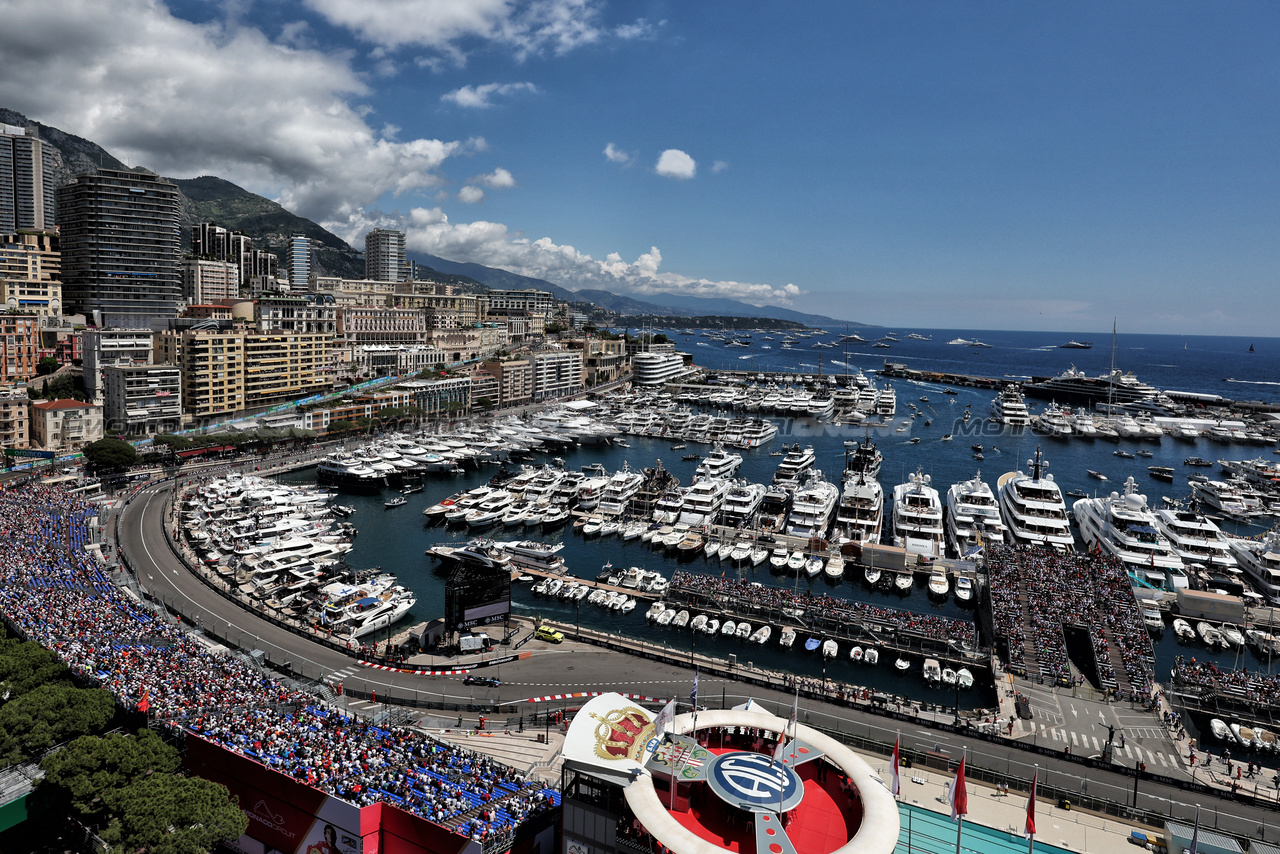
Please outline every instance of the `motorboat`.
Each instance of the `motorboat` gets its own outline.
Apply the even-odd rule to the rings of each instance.
[[[957,685],[958,677],[956,671],[948,667],[941,669],[941,680],[944,685],[955,687]]]
[[[747,639],[751,636],[752,630],[750,623],[744,621],[738,623],[734,636],[739,639]]]
[[[1221,632],[1214,626],[1206,621],[1200,621],[1196,626],[1197,633],[1205,644],[1211,647],[1227,648],[1227,643]]]
[[[823,658],[828,659],[835,658],[838,654],[838,643],[834,640],[829,639],[823,642],[821,651]]]
[[[698,614],[692,618],[692,621],[689,625],[690,629],[694,631],[704,631],[708,622],[708,617],[704,614]]]
[[[910,661],[900,656],[894,663],[895,670],[899,673],[906,673],[910,668]]]
[[[949,591],[950,587],[946,574],[941,571],[935,571],[930,574],[928,581],[928,589],[931,595],[942,598],[946,596]]]
[[[666,608],[662,612],[657,618],[656,621],[657,625],[663,626],[670,625],[678,613],[674,609]]]
[[[868,584],[874,587],[880,580],[882,575],[882,570],[872,567],[867,567],[864,571],[864,577],[867,583]]]
[[[938,660],[933,658],[928,658],[924,660],[922,672],[924,678],[927,683],[934,684],[941,682],[942,678],[942,671],[941,666]]]
[[[764,644],[770,639],[772,632],[772,627],[766,624],[755,630],[750,636],[749,641],[756,644]]]
[[[1215,738],[1220,741],[1235,741],[1235,738],[1231,730],[1225,722],[1218,718],[1212,718],[1210,721],[1210,729]]]
[[[963,667],[956,671],[956,679],[960,688],[964,689],[968,689],[973,687],[975,679],[971,671]]]
[[[867,647],[864,653],[863,662],[873,666],[877,664],[879,659],[879,650],[874,647]]]
[[[780,634],[779,643],[781,647],[788,649],[793,645],[796,638],[796,632],[793,628],[787,627],[781,630]]]
[[[808,557],[805,563],[805,572],[811,578],[816,577],[822,573],[824,568],[824,562],[822,558],[818,556]]]
[[[979,472],[971,479],[954,484],[947,491],[944,513],[944,522],[947,544],[955,557],[967,558],[977,553],[986,546],[1003,544],[1006,539],[1006,528],[1001,518],[999,505],[991,488],[983,481]]]
[[[790,555],[789,549],[784,545],[777,545],[770,554],[769,562],[771,566],[776,569],[781,569],[786,567],[789,561]]]
[[[806,562],[805,553],[801,550],[796,550],[791,553],[786,565],[788,569],[797,574],[804,568]]]
[[[1141,608],[1141,615],[1144,625],[1153,633],[1162,633],[1165,627],[1162,613],[1157,607],[1151,606],[1145,606]]]
[[[407,499],[402,495],[398,495],[384,502],[384,506],[386,509],[390,509],[402,506],[407,505]]]
[[[709,618],[703,628],[703,633],[710,635],[714,635],[718,633],[720,629],[720,621],[715,618]]]
[[[678,627],[684,627],[689,624],[690,616],[689,611],[682,609],[675,616],[672,621],[672,625]]]
[[[804,641],[804,650],[807,652],[813,652],[817,651],[821,644],[820,638],[810,637]]]
[[[858,645],[854,645],[850,650],[849,656],[851,661],[860,662],[864,659],[864,651],[862,647]]]
[[[646,613],[646,618],[650,621],[656,621],[661,614],[667,609],[665,603],[657,601],[650,606]],[[674,617],[674,612],[672,616]]]
[[[910,591],[914,579],[912,572],[902,572],[895,575],[894,582],[895,589],[901,592]]]
[[[919,471],[908,476],[908,482],[894,486],[890,526],[893,545],[928,558],[944,557],[943,509],[937,490],[930,485],[931,477]]]
[[[725,620],[722,624],[720,630],[720,634],[727,636],[731,636],[735,634],[737,627],[736,621],[730,620]]]
[[[965,575],[957,575],[955,581],[955,587],[954,594],[958,604],[965,605],[971,603],[974,598],[974,585],[972,579]]]
[[[838,580],[843,577],[845,568],[845,562],[839,551],[833,551],[828,557],[825,563],[824,572],[825,576],[829,579]]]
[[[1217,627],[1222,637],[1228,646],[1236,648],[1240,648],[1244,646],[1245,642],[1244,636],[1240,629],[1234,624],[1229,622],[1224,622]]]
[[[1180,640],[1195,640],[1197,636],[1196,632],[1188,622],[1181,618],[1175,618],[1172,622],[1173,628],[1175,633]]]

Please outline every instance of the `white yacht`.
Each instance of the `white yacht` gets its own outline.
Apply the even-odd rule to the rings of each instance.
[[[790,513],[787,519],[785,534],[792,536],[806,538],[825,536],[831,521],[839,495],[839,489],[824,479],[821,472],[816,469],[810,469],[804,487],[795,493]]]
[[[1164,572],[1174,587],[1185,588],[1189,586],[1182,560],[1174,552],[1168,539],[1157,529],[1155,517],[1147,507],[1146,496],[1138,493],[1136,482],[1131,477],[1126,479],[1123,494],[1115,492],[1106,497],[1078,499],[1073,506],[1075,517],[1085,544],[1092,549],[1100,546],[1103,551],[1118,558],[1136,573],[1155,568]]]
[[[624,462],[623,468],[614,474],[604,488],[598,506],[599,512],[611,516],[617,516],[624,513],[631,499],[642,487],[644,480],[644,473],[632,471],[628,464]]]
[[[1012,427],[1024,427],[1030,425],[1030,416],[1020,388],[1017,384],[1007,384],[992,402],[992,420]]]
[[[1190,485],[1195,496],[1209,508],[1229,518],[1240,520],[1247,519],[1251,514],[1245,499],[1235,484],[1224,481],[1191,481]]]
[[[844,477],[842,494],[836,513],[836,527],[840,535],[860,544],[879,543],[883,520],[884,492],[878,481],[862,472],[847,469]]]
[[[605,488],[608,484],[610,479],[606,477],[593,476],[584,478],[578,486],[577,505],[579,509],[588,511],[595,510],[599,505]]]
[[[1228,538],[1229,548],[1247,577],[1258,591],[1274,606],[1280,604],[1280,531],[1270,531],[1259,540],[1235,538]]]
[[[775,438],[779,430],[775,423],[767,419],[754,419],[744,426],[740,442],[742,447],[749,448],[758,448]]]
[[[891,386],[887,385],[880,392],[876,399],[875,408],[875,412],[882,417],[892,417],[896,412],[896,394]]]
[[[700,525],[710,523],[719,511],[729,491],[731,480],[716,478],[703,478],[688,488],[684,495],[678,522],[689,525]]]
[[[1096,425],[1091,413],[1083,407],[1077,407],[1075,411],[1067,414],[1068,419],[1075,437],[1088,440],[1096,439],[1099,435]]]
[[[1004,544],[1006,537],[1005,526],[1000,516],[1000,509],[992,490],[981,478],[980,471],[972,479],[952,485],[947,492],[944,514],[947,543],[956,557],[966,557],[987,545]]]
[[[386,482],[386,474],[376,471],[370,466],[351,456],[339,453],[326,456],[317,466],[317,479],[319,483],[357,490],[375,490],[381,488]]]
[[[700,462],[695,471],[695,477],[700,478],[731,478],[742,464],[743,458],[740,454],[727,452],[722,444],[716,443],[706,457]]]
[[[816,453],[811,444],[802,449],[797,442],[790,447],[785,456],[778,466],[773,478],[773,483],[780,483],[785,482],[796,483],[804,473],[811,468],[816,460]]]
[[[941,502],[937,490],[930,485],[932,478],[919,472],[908,475],[908,481],[894,487],[890,526],[893,545],[905,548],[909,552],[935,558],[943,556],[943,515]]]
[[[1074,545],[1062,492],[1047,469],[1038,445],[1035,454],[1028,462],[1029,474],[1021,471],[1008,472],[1000,477],[997,484],[997,493],[1004,522],[1007,528],[1010,542],[1016,545],[1038,545],[1061,551],[1070,551]]]
[[[1226,535],[1213,521],[1195,509],[1178,509],[1165,507],[1154,511],[1156,527],[1167,537],[1174,552],[1186,565],[1197,565],[1213,572],[1238,572],[1237,560],[1231,553]]]
[[[1066,412],[1055,403],[1051,402],[1043,411],[1035,424],[1040,431],[1056,438],[1068,438],[1073,434],[1073,429]]]
[[[673,524],[679,517],[683,506],[685,494],[689,487],[673,489],[663,494],[655,504],[651,517],[654,522],[665,524]]]
[[[721,507],[721,524],[732,527],[746,527],[759,509],[767,488],[761,484],[741,482],[731,486]]]

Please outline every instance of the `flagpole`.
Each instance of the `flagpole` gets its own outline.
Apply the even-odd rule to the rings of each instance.
[[[957,812],[957,820],[956,854],[961,854],[962,835],[965,812]],[[962,768],[965,766],[967,757],[967,746],[962,756]]]
[[[1033,815],[1038,779],[1038,763],[1033,773],[1033,779],[1029,799],[1028,809],[1029,815]],[[1029,823],[1028,844],[1028,854],[1034,854],[1034,839],[1035,835],[1034,824],[1034,819]]]

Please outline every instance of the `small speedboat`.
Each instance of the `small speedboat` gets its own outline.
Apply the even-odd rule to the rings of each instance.
[[[804,645],[805,652],[813,652],[817,650],[821,644],[821,642],[818,638],[810,637],[805,640]]]
[[[954,594],[958,603],[962,604],[966,604],[972,601],[974,588],[972,580],[968,576],[958,575],[955,580],[955,587]]]
[[[879,581],[882,575],[882,571],[880,569],[868,567],[864,572],[864,578],[869,585],[875,586]]]
[[[805,564],[805,557],[803,551],[799,550],[795,550],[789,557],[786,565],[789,570],[798,573],[802,570]]]
[[[898,573],[894,581],[895,588],[900,591],[909,591],[913,582],[913,574],[908,572],[906,573]]]
[[[924,661],[923,668],[923,676],[926,682],[932,684],[939,683],[942,679],[942,669],[937,659],[929,658]]]
[[[942,683],[948,686],[956,686],[958,679],[957,672],[949,667],[941,669],[941,679]]]
[[[1237,626],[1231,623],[1227,622],[1219,625],[1219,632],[1229,646],[1238,648],[1244,645],[1244,636]]]
[[[960,668],[956,673],[957,681],[960,688],[967,689],[971,688],[974,684],[974,677],[971,671],[966,668]]]
[[[793,645],[796,638],[796,633],[794,629],[789,627],[783,629],[780,634],[780,638],[779,643],[781,647],[788,649]]]
[[[750,623],[743,621],[745,622],[739,622],[737,628],[734,633],[735,637],[746,640],[750,637],[752,630]]]
[[[764,644],[770,639],[772,632],[772,628],[768,625],[763,625],[750,635],[749,642],[757,644]]]
[[[1172,623],[1175,633],[1180,640],[1194,640],[1197,636],[1195,631],[1187,621],[1181,618],[1175,618]]]
[[[1090,477],[1100,480],[1108,480],[1107,476],[1095,470],[1087,470],[1087,472]]]
[[[727,636],[731,636],[735,633],[737,626],[736,622],[732,620],[725,620],[720,629],[720,634]]]
[[[850,649],[850,660],[856,662],[862,661],[864,657],[864,651],[861,646],[855,645]]]
[[[679,627],[683,627],[689,624],[690,615],[687,610],[681,609],[675,616],[672,621],[672,625]]]
[[[874,647],[869,647],[864,651],[863,661],[869,665],[877,665],[879,658],[879,651]]]
[[[704,633],[711,635],[717,634],[720,628],[720,620],[713,618],[708,620],[703,628]]]
[[[838,654],[838,645],[836,641],[830,639],[823,642],[821,650],[823,657],[828,659],[835,658]]]
[[[949,582],[944,572],[936,571],[931,574],[928,581],[928,587],[930,594],[939,597],[945,597],[949,590]]]
[[[656,619],[656,623],[661,626],[670,625],[676,615],[676,610],[667,608],[669,609],[664,609]]]
[[[659,601],[652,604],[646,613],[646,618],[651,621],[656,621],[658,618],[666,609],[665,603]]]
[[[397,495],[384,503],[385,509],[390,509],[403,506],[407,503],[407,499],[402,495]]]
[[[910,668],[910,661],[900,657],[894,663],[895,670],[900,673],[906,673]]]
[[[1210,729],[1215,738],[1221,741],[1231,741],[1235,739],[1232,733],[1225,722],[1217,718],[1210,719]]]
[[[695,631],[704,631],[708,620],[707,616],[704,614],[698,614],[692,618],[692,622],[690,624],[690,628]]]

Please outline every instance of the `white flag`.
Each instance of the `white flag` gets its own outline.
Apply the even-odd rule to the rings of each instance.
[[[660,740],[674,719],[675,709],[675,700],[673,699],[664,706],[655,719],[655,737]]]

